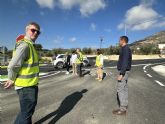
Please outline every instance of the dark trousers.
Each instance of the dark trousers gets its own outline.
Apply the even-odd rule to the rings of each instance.
[[[82,63],[78,64],[77,65],[77,72],[79,76],[82,76]]]
[[[66,68],[69,73],[70,66],[70,63],[66,63]]]
[[[36,86],[34,87],[28,87],[17,90],[17,93],[19,97],[20,107],[20,112],[18,114],[14,124],[32,124],[32,116],[35,110],[36,104],[37,106],[38,91],[38,87]]]

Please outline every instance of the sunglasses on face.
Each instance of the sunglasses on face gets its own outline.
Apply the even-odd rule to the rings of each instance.
[[[35,33],[36,32],[38,36],[41,32],[38,30],[34,29],[30,29],[32,33]]]

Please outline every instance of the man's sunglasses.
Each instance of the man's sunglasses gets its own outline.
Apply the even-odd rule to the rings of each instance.
[[[41,32],[38,30],[34,29],[30,29],[32,33],[33,33],[37,32],[38,36]]]

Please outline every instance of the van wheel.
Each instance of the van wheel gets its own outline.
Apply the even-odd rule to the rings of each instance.
[[[86,67],[88,65],[88,61],[84,60],[83,62],[83,66]]]
[[[59,70],[60,69],[64,68],[64,63],[62,62],[58,62],[56,66]]]

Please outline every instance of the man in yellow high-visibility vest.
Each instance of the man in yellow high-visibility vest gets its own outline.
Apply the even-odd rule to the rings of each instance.
[[[77,68],[77,72],[79,76],[79,77],[83,77],[82,72],[83,59],[83,55],[81,51],[79,50],[81,49],[77,49],[76,51],[77,55],[77,61],[76,59]]]
[[[11,86],[15,86],[15,90],[17,91],[19,98],[20,107],[20,111],[19,114],[18,114],[14,124],[32,124],[32,116],[35,110],[36,104],[37,106],[38,92],[39,70],[39,64],[38,55],[33,45],[38,37],[40,33],[40,27],[37,23],[33,22],[30,22],[26,27],[26,31],[25,36],[21,39],[16,44],[15,50],[13,52],[13,56],[8,66],[8,80],[9,81],[5,82],[4,87],[5,88],[7,89],[13,87]]]

